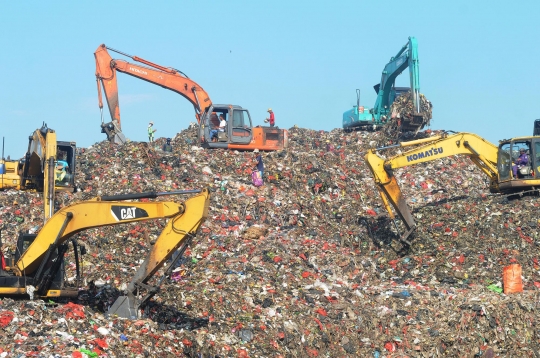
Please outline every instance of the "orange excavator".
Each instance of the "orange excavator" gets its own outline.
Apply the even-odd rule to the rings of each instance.
[[[109,141],[120,144],[125,142],[125,137],[122,133],[120,115],[116,73],[121,72],[157,85],[175,92],[187,99],[194,107],[196,119],[198,123],[198,140],[200,145],[205,148],[217,148],[243,150],[252,150],[256,149],[268,151],[281,150],[288,146],[288,134],[286,130],[275,127],[253,126],[251,118],[248,110],[237,105],[225,104],[214,104],[205,90],[181,71],[170,67],[164,67],[138,57],[115,50],[102,44],[97,49],[94,54],[96,62],[96,77],[98,90],[99,106],[101,111],[102,133],[106,134]],[[104,90],[112,121],[104,124],[101,86]],[[130,63],[120,59],[113,59],[109,54],[108,50],[124,55],[144,65]],[[219,118],[222,114],[227,123],[223,131],[216,130],[220,127]]]

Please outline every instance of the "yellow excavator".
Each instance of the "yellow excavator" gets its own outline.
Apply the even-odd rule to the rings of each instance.
[[[207,189],[155,193],[151,192],[98,197],[90,200],[72,204],[59,210],[48,220],[37,234],[21,234],[18,239],[16,251],[6,258],[6,264],[0,270],[0,296],[26,296],[44,298],[77,297],[82,280],[80,273],[80,256],[85,253],[84,246],[78,246],[75,236],[78,232],[91,228],[155,219],[168,219],[166,225],[125,291],[125,296],[120,296],[107,313],[127,318],[136,318],[144,304],[158,292],[161,281],[155,286],[147,284],[154,275],[175,252],[180,252],[172,266],[182,255],[208,215],[209,193]],[[75,258],[76,278],[73,283],[68,282],[64,272],[64,255],[67,251],[69,242],[72,243]],[[152,198],[168,195],[180,195],[183,194],[198,194],[181,203],[174,201],[137,202],[132,200]]]
[[[500,141],[498,147],[477,135],[465,132],[460,133],[446,133],[426,138],[400,143],[389,147],[371,148],[365,156],[365,160],[371,171],[385,207],[391,218],[395,219],[392,206],[406,227],[406,231],[399,240],[408,245],[412,243],[407,239],[415,229],[415,223],[411,212],[403,196],[393,172],[395,169],[427,162],[454,155],[465,155],[488,176],[490,192],[507,194],[531,192],[539,193],[540,184],[540,136],[519,137]],[[385,159],[380,153],[384,150],[395,147],[404,148],[410,147],[414,148]],[[520,157],[520,153],[526,155],[527,163],[516,164],[516,160]]]
[[[35,130],[29,138],[28,150],[23,158],[19,160],[0,160],[0,190],[10,189],[21,190],[35,190],[44,194],[45,214],[46,219],[50,218],[53,213],[55,191],[75,191],[76,142],[57,141],[56,132],[43,123],[42,127]]]

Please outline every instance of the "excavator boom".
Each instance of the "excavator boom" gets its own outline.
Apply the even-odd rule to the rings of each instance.
[[[160,86],[180,94],[194,105],[197,121],[200,122],[201,113],[212,104],[209,96],[204,89],[195,82],[191,80],[180,71],[174,69],[161,66],[136,56],[132,56],[113,49],[101,44],[94,53],[96,65],[96,78],[98,89],[99,108],[103,108],[101,89],[103,87],[110,114],[116,127],[112,134],[114,136],[118,131],[121,132],[121,122],[118,93],[118,88],[116,72],[118,71]],[[143,66],[112,58],[107,50],[117,52],[145,65]],[[102,117],[102,126],[106,126],[104,122]]]
[[[409,243],[406,238],[414,231],[415,224],[412,214],[403,196],[393,172],[396,169],[408,166],[431,161],[450,156],[462,154],[468,156],[490,179],[490,186],[492,191],[498,191],[498,179],[497,160],[498,150],[497,146],[474,134],[468,133],[458,133],[451,135],[446,134],[407,142],[403,142],[391,147],[409,147],[416,146],[415,148],[387,159],[380,156],[378,151],[389,148],[370,149],[365,156],[365,160],[372,173],[383,202],[391,218],[395,218],[391,206],[392,206],[403,222],[407,230],[406,234],[402,237],[402,241]]]

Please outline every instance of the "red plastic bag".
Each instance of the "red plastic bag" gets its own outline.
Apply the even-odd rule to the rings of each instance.
[[[9,311],[5,311],[1,313],[0,314],[0,327],[4,328],[11,323],[15,315],[14,312]]]
[[[522,275],[522,270],[521,265],[517,264],[513,264],[503,268],[503,285],[505,294],[523,292]]]
[[[259,171],[253,171],[252,174],[252,181],[254,186],[258,187],[263,185],[263,180]]]
[[[62,306],[61,306],[57,308],[57,312],[63,314],[65,318],[70,319],[74,319],[76,320],[85,318],[84,307],[81,305],[76,304],[71,302],[70,302]]]
[[[4,269],[5,271],[6,265],[5,259],[3,253],[0,248],[0,267],[3,271]]]

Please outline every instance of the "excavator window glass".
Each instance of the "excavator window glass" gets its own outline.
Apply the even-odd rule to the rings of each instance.
[[[510,143],[505,143],[500,146],[498,153],[498,162],[499,180],[503,181],[511,179],[511,175],[510,177],[512,163],[513,161],[510,153]]]
[[[28,234],[20,232],[19,235],[17,243],[17,250],[15,254],[15,262],[19,260],[19,259],[22,255],[28,248],[33,242],[37,235],[38,234]]]
[[[535,136],[539,136],[540,134],[540,119],[536,119],[534,123],[533,135]]]
[[[535,141],[534,146],[534,158],[533,167],[535,171],[535,175],[537,179],[538,178],[540,177],[540,141]],[[533,158],[531,155],[531,160],[533,160]]]
[[[219,127],[219,121],[218,116],[216,112],[212,112],[212,114],[210,116],[210,124],[211,128],[214,128]]]
[[[520,151],[523,149],[528,156],[528,163],[526,166],[530,169],[532,164],[531,161],[531,157],[530,142],[524,141],[517,141],[512,143],[511,151],[513,164],[520,156]],[[524,174],[519,171],[518,172],[518,178],[523,178]],[[525,174],[528,175],[530,174]]]
[[[242,128],[242,129],[246,128],[251,127],[251,122],[249,116],[245,110],[234,110],[233,113],[233,128]]]

